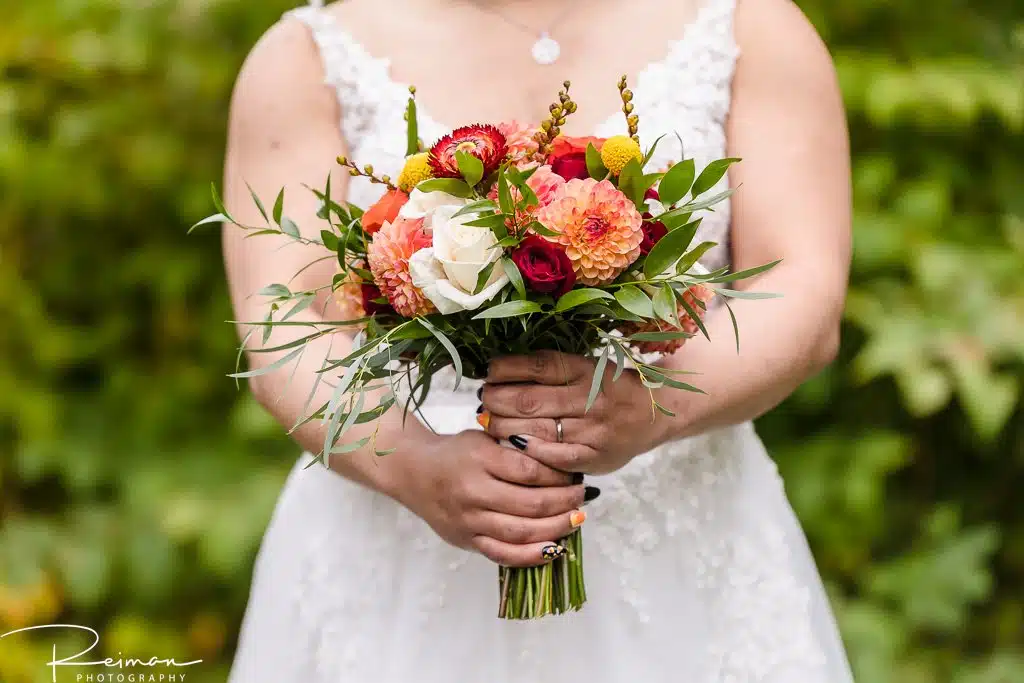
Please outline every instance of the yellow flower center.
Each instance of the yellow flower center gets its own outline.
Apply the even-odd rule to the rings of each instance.
[[[397,182],[399,189],[407,193],[411,192],[419,183],[431,178],[433,175],[429,160],[429,153],[423,152],[412,155],[407,158],[404,166],[399,175]]]
[[[618,176],[626,165],[632,160],[642,161],[643,157],[639,144],[630,137],[623,135],[610,137],[603,145],[600,154],[603,163],[614,176]]]

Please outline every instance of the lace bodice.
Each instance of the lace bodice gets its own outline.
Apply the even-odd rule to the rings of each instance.
[[[614,474],[587,478],[603,495],[588,506],[584,532],[589,602],[580,614],[525,624],[503,624],[494,619],[496,569],[484,558],[448,546],[420,519],[391,500],[322,469],[297,466],[281,498],[257,564],[253,591],[231,683],[266,681],[425,683],[479,680],[506,683],[551,679],[573,683],[609,683],[630,680],[706,683],[852,683],[821,584],[774,467],[750,423],[663,445],[638,457]],[[732,35],[733,0],[706,0],[706,6],[661,60],[642,70],[633,89],[644,144],[665,133],[650,169],[662,169],[682,157],[678,139],[699,166],[725,155],[725,126],[737,48]],[[338,91],[343,113],[341,125],[353,158],[395,176],[403,162],[405,86],[391,80],[388,61],[372,57],[321,9],[297,9],[292,15],[310,26],[324,58],[326,82]],[[463,382],[464,392],[445,392],[436,378],[423,412],[437,431],[451,433],[475,427],[475,382]],[[705,216],[699,239],[720,243],[703,261],[714,268],[727,262],[728,206]],[[375,200],[380,188],[354,178],[349,199],[363,206]],[[447,129],[421,109],[421,135],[429,142]],[[593,132],[601,137],[624,131],[617,114]]]
[[[663,170],[684,157],[693,157],[699,169],[708,162],[725,156],[725,124],[730,105],[731,81],[737,49],[732,32],[733,0],[706,0],[693,22],[681,30],[681,37],[669,43],[663,58],[648,65],[634,80],[634,106],[641,120],[640,137],[645,148],[664,135],[648,167],[649,171]],[[360,164],[371,163],[379,173],[396,177],[403,164],[406,145],[404,116],[409,86],[392,79],[389,59],[374,57],[329,14],[315,4],[289,13],[309,26],[323,57],[326,84],[336,89],[342,110],[341,128],[353,159]],[[696,241],[713,241],[719,245],[705,255],[701,263],[712,269],[727,264],[730,212],[727,200],[717,206],[715,212],[706,212]],[[419,104],[419,126],[422,139],[429,144],[463,122],[438,122]],[[361,178],[352,178],[348,199],[363,208],[373,203],[381,194],[381,187]],[[622,113],[615,113],[598,126],[593,135],[605,137],[626,132]],[[711,193],[724,190],[729,181],[725,177]]]

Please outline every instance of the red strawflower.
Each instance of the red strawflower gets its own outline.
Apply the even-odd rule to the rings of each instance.
[[[469,153],[484,164],[484,178],[496,171],[507,155],[507,142],[505,137],[495,126],[478,124],[458,128],[435,143],[430,150],[429,163],[436,178],[462,178],[456,159],[456,152],[461,151]]]

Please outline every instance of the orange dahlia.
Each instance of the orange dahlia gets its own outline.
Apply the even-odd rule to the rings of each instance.
[[[368,247],[367,259],[376,284],[395,310],[402,316],[413,317],[434,312],[434,306],[413,283],[409,270],[409,259],[415,252],[432,245],[432,236],[424,230],[424,219],[408,219],[399,217],[393,223],[386,223],[374,236]]]
[[[683,327],[679,328],[660,319],[652,319],[646,320],[642,323],[630,323],[620,329],[621,333],[626,336],[642,332],[670,332],[682,330],[692,336],[696,334],[699,328],[697,324],[680,303],[677,313]],[[714,296],[714,291],[705,285],[699,284],[690,287],[682,295],[687,304],[702,320],[704,316],[706,305]],[[681,338],[663,341],[648,341],[635,343],[639,351],[643,353],[657,353],[668,354],[673,353],[683,346],[688,338]]]
[[[536,217],[539,222],[560,235],[548,239],[563,245],[572,262],[579,282],[588,286],[604,284],[612,281],[641,255],[640,245],[643,239],[642,218],[633,203],[607,180],[598,181],[588,178],[570,180],[561,187],[551,201],[537,211]]]
[[[351,269],[346,272],[343,282],[333,291],[333,299],[339,310],[342,320],[352,320],[361,318],[366,316],[366,312],[363,306],[362,291],[363,280]],[[360,259],[350,264],[355,268],[365,268],[366,264]]]
[[[430,149],[430,166],[436,178],[461,178],[456,158],[456,152],[461,151],[469,153],[484,164],[484,178],[497,170],[507,154],[507,144],[505,136],[493,125],[473,125],[459,128],[437,141]]]
[[[390,306],[375,301],[383,296],[379,288],[371,282],[366,281],[353,269],[366,269],[368,264],[362,259],[356,259],[352,263],[342,282],[333,292],[333,297],[341,315],[341,320],[354,320],[378,313],[390,311]]]
[[[531,168],[540,163],[539,152],[539,144],[535,138],[540,129],[536,127],[531,127],[516,121],[498,123],[497,129],[505,136],[507,145],[507,158],[513,166],[520,170]]]

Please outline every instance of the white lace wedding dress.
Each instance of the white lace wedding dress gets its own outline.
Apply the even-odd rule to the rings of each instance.
[[[589,508],[584,532],[588,602],[582,612],[525,623],[497,620],[497,568],[487,560],[444,544],[422,521],[392,501],[320,467],[304,469],[305,457],[289,478],[260,551],[231,683],[536,683],[547,680],[569,683],[664,683],[850,683],[852,679],[819,576],[780,479],[750,423],[661,446],[612,475],[589,478],[603,493]],[[730,108],[730,85],[737,48],[732,33],[733,0],[711,0],[660,61],[649,65],[635,81],[635,100],[645,144],[667,132],[651,165],[659,169],[681,158],[676,133],[698,164],[724,156],[724,123]],[[343,102],[343,131],[356,161],[373,163],[380,172],[397,176],[405,146],[403,112],[408,90],[390,78],[387,61],[372,57],[320,8],[307,6],[290,14],[310,27],[324,59],[327,81]],[[465,382],[453,393],[450,380],[436,382],[424,411],[434,427],[447,433],[475,427],[476,382]],[[717,268],[727,260],[728,207],[706,216],[699,239],[719,242],[704,263]],[[366,207],[380,189],[355,178],[350,200]],[[421,135],[428,143],[446,130],[421,110]],[[624,132],[620,114],[593,132],[603,136]]]

